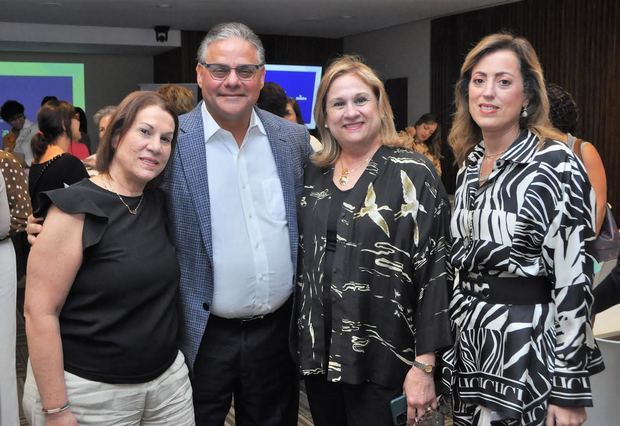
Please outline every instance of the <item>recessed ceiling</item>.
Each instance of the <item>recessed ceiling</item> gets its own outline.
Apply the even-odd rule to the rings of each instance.
[[[0,21],[50,24],[139,28],[151,28],[157,25],[167,25],[176,30],[207,30],[215,23],[227,21],[240,21],[246,23],[259,34],[277,34],[337,38],[424,19],[448,15],[515,1],[511,0],[13,0],[0,2]]]

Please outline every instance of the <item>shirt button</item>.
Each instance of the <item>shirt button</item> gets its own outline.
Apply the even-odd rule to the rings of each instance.
[[[203,303],[203,305],[202,305],[204,310],[207,311],[208,311],[210,307],[208,303]]]
[[[258,249],[260,245],[261,244],[257,243],[253,246],[257,249]]]

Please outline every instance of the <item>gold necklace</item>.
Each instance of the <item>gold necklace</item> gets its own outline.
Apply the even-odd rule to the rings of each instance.
[[[139,202],[136,207],[132,209],[125,201],[120,194],[112,190],[109,186],[107,182],[107,178],[103,178],[102,181],[107,190],[117,195],[117,196],[122,203],[127,209],[130,214],[135,215],[136,215],[139,208],[140,207],[143,200],[144,195],[143,192],[140,196],[140,198]]]
[[[496,154],[488,154],[487,156],[486,151],[485,151],[484,155],[483,153],[483,157],[484,159],[488,158],[490,159],[495,158],[501,156],[505,151],[506,153],[506,149]]]
[[[349,175],[357,170],[362,166],[366,164],[372,158],[366,158],[361,164],[354,168],[349,168],[345,166],[343,161],[340,158],[341,170],[340,176],[338,180],[338,181],[341,186],[346,186],[348,182],[349,178]]]

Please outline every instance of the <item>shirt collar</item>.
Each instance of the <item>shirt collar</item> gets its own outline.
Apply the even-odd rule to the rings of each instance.
[[[205,141],[209,141],[217,132],[227,130],[222,129],[219,125],[213,118],[209,112],[204,101],[202,103],[201,111],[203,122]],[[257,132],[262,135],[267,135],[263,124],[257,114],[253,107],[247,133],[250,134]]]
[[[498,160],[508,161],[518,163],[528,163],[535,155],[538,150],[538,145],[539,141],[535,134],[527,129],[523,129],[516,139],[500,157]],[[484,141],[480,141],[474,148],[468,157],[468,163],[477,164],[484,155],[485,151]]]

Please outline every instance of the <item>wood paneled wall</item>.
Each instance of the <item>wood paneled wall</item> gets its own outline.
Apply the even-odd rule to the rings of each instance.
[[[322,38],[272,35],[259,35],[265,49],[266,62],[274,64],[325,66],[330,60],[343,53],[343,40]],[[179,83],[188,83],[195,82],[196,53],[200,44],[206,33],[197,31],[182,31],[181,35],[182,47],[170,51],[156,56],[154,60],[154,83],[161,83],[172,82]]]
[[[617,140],[620,136],[620,0],[525,0],[519,2],[433,20],[431,24],[431,109],[438,114],[441,120],[443,134],[447,135],[450,128],[453,109],[454,85],[458,77],[460,67],[466,54],[483,36],[504,29],[527,38],[535,48],[544,69],[547,81],[559,84],[572,94],[580,109],[580,125],[578,136],[593,142],[601,154],[606,167],[608,186],[608,199],[614,207],[616,218],[620,220],[620,144]],[[449,192],[453,193],[456,170],[452,165],[453,158],[447,144],[444,149],[443,180]]]

